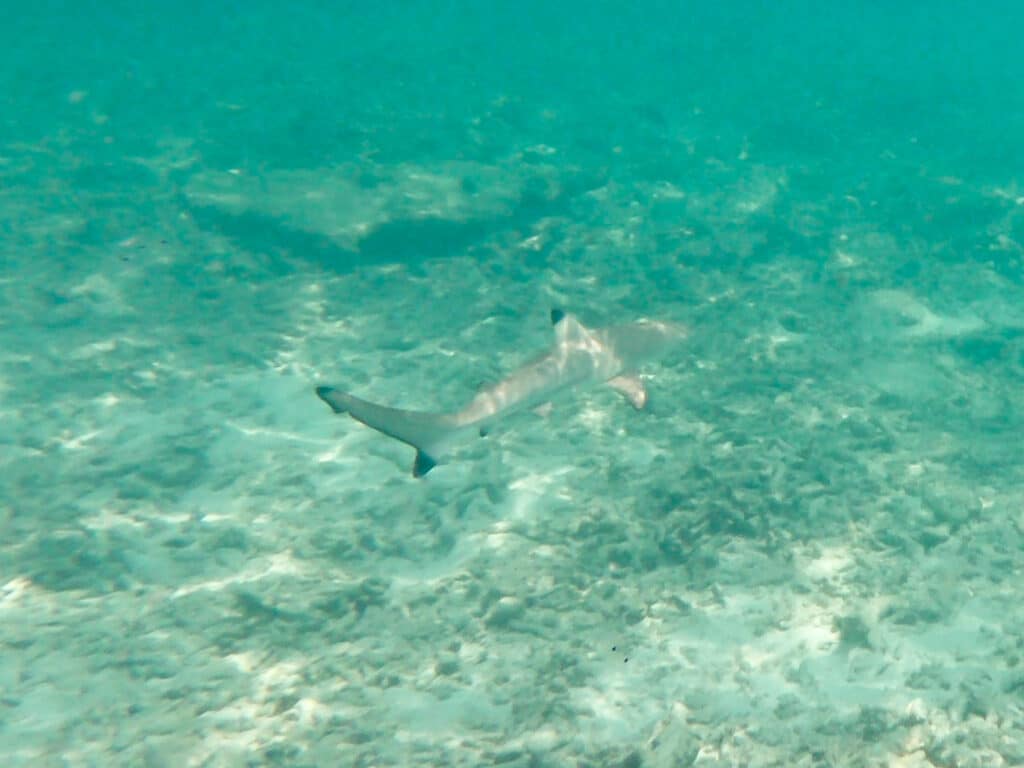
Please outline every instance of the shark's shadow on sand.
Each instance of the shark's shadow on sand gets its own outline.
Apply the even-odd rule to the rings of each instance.
[[[339,273],[347,273],[361,266],[397,263],[412,265],[461,254],[501,232],[511,230],[529,230],[535,222],[543,218],[568,216],[573,202],[585,190],[602,183],[600,179],[587,177],[562,185],[559,192],[552,195],[545,189],[531,189],[529,185],[514,205],[503,211],[461,218],[447,218],[435,216],[407,216],[390,220],[377,226],[358,241],[354,247],[348,247],[327,235],[295,226],[280,217],[253,210],[237,212],[185,197],[181,198],[182,205],[200,228],[220,233],[244,250],[257,253],[286,254],[291,258],[306,260],[324,269]],[[523,257],[527,262],[542,263],[548,258],[545,250],[523,252]]]
[[[198,226],[224,235],[241,248],[250,252],[287,254],[291,257],[307,260],[325,269],[340,273],[347,273],[360,266],[391,263],[414,263],[452,255],[462,251],[483,239],[495,226],[494,222],[478,219],[463,221],[435,218],[415,218],[395,220],[381,225],[359,241],[356,248],[348,248],[326,235],[295,227],[274,216],[254,211],[230,212],[217,207],[189,202],[188,209]]]

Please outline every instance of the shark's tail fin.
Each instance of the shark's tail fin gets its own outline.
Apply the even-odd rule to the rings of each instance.
[[[446,445],[454,435],[457,426],[452,416],[445,414],[436,414],[396,409],[375,404],[328,386],[316,387],[316,394],[330,406],[335,413],[347,413],[358,421],[374,429],[414,447],[417,451],[412,473],[414,477],[421,477],[427,474],[442,457]]]

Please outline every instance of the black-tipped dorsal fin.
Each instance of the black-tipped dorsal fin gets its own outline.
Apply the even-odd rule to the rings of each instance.
[[[580,342],[590,336],[589,332],[579,321],[575,315],[559,310],[552,310],[552,319],[555,321],[553,326],[554,336],[557,344],[563,344],[569,342],[573,343]]]

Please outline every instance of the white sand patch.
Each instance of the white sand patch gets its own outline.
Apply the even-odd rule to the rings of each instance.
[[[944,316],[933,311],[918,297],[904,291],[892,290],[879,290],[872,295],[873,302],[881,310],[892,313],[902,323],[902,327],[895,330],[895,334],[913,338],[935,337],[940,338],[952,338],[977,332],[984,327],[984,321],[971,313]]]
[[[203,581],[178,588],[172,593],[171,598],[181,598],[202,591],[222,591],[233,585],[257,582],[271,576],[301,576],[305,569],[302,563],[294,558],[292,552],[279,552],[272,555],[264,562],[257,566],[251,566],[242,573],[222,578]]]

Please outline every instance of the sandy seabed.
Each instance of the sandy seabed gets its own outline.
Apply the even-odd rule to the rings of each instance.
[[[795,170],[689,152],[705,176],[618,182],[563,164],[558,146],[529,145],[499,161],[264,171],[204,168],[184,140],[167,139],[162,155],[135,160],[142,186],[119,197],[56,200],[39,195],[39,173],[58,187],[67,158],[5,163],[0,205],[12,226],[0,286],[0,692],[0,750],[5,765],[286,766],[905,766],[1024,766],[1024,611],[1020,611],[1024,539],[1024,300],[1006,262],[1020,263],[1024,199],[1007,189],[956,187],[956,195],[990,214],[974,236],[991,261],[951,260],[948,244],[891,227],[854,193],[813,197]],[[330,382],[382,403],[428,410],[449,410],[550,343],[545,313],[557,305],[596,325],[649,317],[687,323],[693,335],[681,354],[647,370],[651,410],[636,414],[610,389],[568,394],[546,416],[522,415],[419,482],[409,477],[412,451],[324,408],[312,386]],[[913,181],[941,214],[952,181],[921,174]]]

